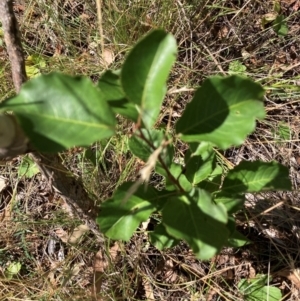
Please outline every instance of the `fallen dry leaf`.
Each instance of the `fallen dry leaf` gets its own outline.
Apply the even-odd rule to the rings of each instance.
[[[78,263],[74,265],[71,270],[67,271],[66,275],[68,276],[66,278],[65,276],[64,282],[63,280],[62,286],[65,286],[71,279],[72,281],[72,278],[78,275],[81,270],[81,269],[84,265],[84,263]]]
[[[274,12],[270,12],[272,13],[267,13],[262,16],[263,19],[264,17],[265,22],[271,22],[275,20],[278,14]]]
[[[284,277],[288,279],[299,289],[300,289],[300,271],[298,269],[294,269],[286,268],[281,270],[277,272],[276,272],[274,276],[280,276]]]
[[[51,282],[52,288],[56,288],[58,284],[59,278],[61,278],[61,273],[57,276],[56,274],[59,269],[61,266],[61,264],[60,263],[55,261],[51,261],[50,270],[48,274],[48,277],[50,284]]]
[[[251,264],[249,266],[249,278],[252,279],[256,277],[256,272],[254,268],[253,268]]]
[[[93,269],[94,269],[93,285],[92,289],[92,293],[97,301],[103,301],[103,298],[98,296],[101,291],[101,289],[103,281],[104,273],[108,266],[108,262],[106,258],[105,258],[102,250],[99,250],[96,254],[95,256]],[[113,262],[116,260],[118,253],[119,255],[120,249],[119,245],[116,241],[113,246],[109,250],[111,262]]]
[[[1,176],[0,177],[0,192],[4,190],[8,185],[8,180],[5,178]]]
[[[218,32],[217,34],[218,38],[226,38],[228,36],[229,30],[226,26],[223,26]]]
[[[70,235],[68,239],[68,243],[72,244],[76,244],[84,234],[90,230],[90,229],[87,225],[83,224],[78,226],[74,229],[74,230],[72,234]]]
[[[26,11],[25,10],[25,6],[23,5],[16,4],[13,6],[14,12],[18,13]]]
[[[100,250],[96,253],[94,261],[94,271],[93,280],[92,293],[94,296],[95,300],[100,301],[104,300],[102,298],[98,296],[101,291],[101,290],[103,279],[105,269],[108,267],[108,263],[106,259],[104,257],[102,250]]]
[[[107,261],[104,257],[103,255],[103,251],[101,250],[100,250],[96,253],[94,263],[94,270],[95,272],[99,272],[103,273],[108,266],[108,262]]]
[[[210,301],[214,300],[217,293],[217,291],[212,287],[210,287],[209,290],[206,295],[206,301]]]
[[[147,280],[149,279],[144,278],[143,280],[143,284],[145,292],[145,296],[147,301],[151,301],[155,300],[153,290],[151,285],[149,281]]]
[[[83,13],[78,17],[83,20],[87,20],[91,18],[91,16],[85,13]]]
[[[60,203],[61,208],[72,217],[74,216],[74,214],[72,210],[65,200],[62,198],[60,198],[56,201],[59,205]]]
[[[103,50],[102,55],[102,60],[106,66],[108,66],[112,64],[114,62],[115,58],[113,51],[107,48]]]
[[[55,235],[56,234],[58,238],[60,238],[62,242],[66,243],[68,240],[69,236],[67,232],[61,228],[57,228],[55,231]]]
[[[111,260],[111,261],[115,261],[118,254],[119,254],[120,250],[119,244],[116,241],[113,246],[112,246],[109,251],[111,258],[110,256]]]
[[[81,225],[77,226],[70,235],[64,230],[62,228],[58,228],[54,231],[58,238],[59,237],[61,241],[65,243],[76,244],[85,233],[91,229],[86,225],[84,224]]]
[[[295,11],[298,11],[300,6],[300,1],[298,1],[300,0],[296,1],[293,7],[294,12]]]
[[[176,272],[174,270],[174,264],[172,260],[170,259],[169,259],[165,261],[164,268],[164,273],[165,271],[164,277],[169,283],[173,283],[177,280],[178,276]]]

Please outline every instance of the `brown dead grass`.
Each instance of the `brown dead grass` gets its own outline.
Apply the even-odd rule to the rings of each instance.
[[[274,1],[224,1],[218,0],[196,1],[179,0],[173,1],[127,1],[109,0],[103,4],[103,14],[104,47],[113,53],[114,61],[110,68],[119,68],[127,51],[142,35],[154,28],[162,27],[174,34],[179,46],[179,56],[169,82],[169,87],[179,91],[169,94],[162,110],[161,122],[167,122],[170,116],[173,125],[192,95],[191,91],[207,77],[216,74],[227,74],[230,62],[238,60],[247,67],[246,74],[266,87],[266,120],[258,124],[256,132],[250,136],[242,147],[229,150],[222,155],[234,165],[243,159],[248,160],[259,159],[265,161],[276,160],[290,167],[291,177],[295,191],[291,193],[276,193],[249,195],[245,210],[237,216],[240,230],[254,243],[238,250],[224,249],[220,255],[207,262],[199,262],[184,243],[172,249],[160,252],[148,244],[147,231],[141,229],[129,243],[120,243],[116,249],[111,248],[112,243],[108,241],[104,249],[95,243],[91,234],[86,234],[75,246],[65,242],[56,234],[58,229],[70,233],[82,222],[73,220],[63,208],[64,204],[49,188],[39,174],[30,180],[17,178],[18,159],[1,167],[2,174],[7,180],[7,187],[1,192],[0,207],[1,224],[0,255],[0,300],[128,300],[243,300],[236,287],[241,278],[251,278],[260,273],[273,275],[271,284],[281,288],[286,300],[298,300],[300,287],[297,275],[299,264],[299,157],[299,88],[299,79],[300,73],[299,56],[300,50],[299,1],[289,0],[281,1],[281,13],[288,18],[289,34],[285,37],[278,37],[269,24],[262,29],[261,21],[264,15],[273,11]],[[46,66],[40,70],[43,74],[54,70],[75,74],[85,74],[96,80],[104,69],[94,1],[36,1],[20,0],[15,3],[15,11],[20,21],[26,55],[39,54],[46,62]],[[93,146],[92,150],[98,154],[96,167],[84,155],[84,149],[75,149],[62,154],[69,169],[84,180],[87,189],[97,202],[106,199],[123,180],[134,179],[140,167],[138,162],[132,160],[126,149],[126,133],[131,129],[128,125],[121,127],[117,139]],[[1,100],[13,94],[5,49],[0,47],[1,66]],[[13,262],[20,262],[22,266],[20,273],[11,280],[4,279],[5,270]],[[286,139],[277,134],[283,121],[290,129],[290,137]],[[184,151],[184,145],[178,144],[178,151]],[[49,242],[55,245],[50,253]],[[159,179],[154,177],[153,182],[158,185]]]

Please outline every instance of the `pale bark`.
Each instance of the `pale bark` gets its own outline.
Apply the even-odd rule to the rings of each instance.
[[[25,68],[25,63],[21,41],[19,34],[18,25],[13,10],[13,2],[10,0],[0,0],[0,19],[4,33],[4,38],[11,65],[12,77],[16,92],[19,92],[22,85],[27,79]],[[9,127],[2,126],[0,130],[0,143],[1,145],[5,144],[5,139],[14,132],[14,136],[10,144],[0,148],[0,158],[4,159],[5,158],[9,159],[26,152],[28,145],[28,140],[23,131],[18,125],[14,116],[9,116],[8,120],[5,116],[1,116],[2,120],[7,120],[11,124],[9,120],[13,120],[13,125]]]

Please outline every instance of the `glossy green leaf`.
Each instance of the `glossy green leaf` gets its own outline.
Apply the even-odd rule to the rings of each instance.
[[[139,113],[142,121],[147,128],[151,128],[155,123],[161,108],[161,105],[166,93],[166,82],[171,68],[175,61],[177,49],[175,38],[171,35],[161,30],[155,30],[139,41],[129,54],[125,62],[121,71],[121,82],[127,98],[134,104],[138,106]]]
[[[211,143],[205,142],[198,143],[192,142],[193,143],[189,143],[189,150],[190,154],[194,155],[195,156],[204,156],[211,153],[213,151],[213,147],[212,147]]]
[[[203,190],[196,188],[190,196],[184,196],[170,199],[163,208],[162,215],[162,221],[168,233],[176,238],[185,240],[190,246],[195,254],[199,259],[206,260],[212,257],[219,251],[226,242],[229,235],[229,232],[226,226],[227,222],[227,215],[226,210],[222,204],[215,204],[212,200],[210,194]]]
[[[158,194],[156,190],[150,186],[146,187],[139,187],[128,199],[128,194],[135,183],[125,183],[119,187],[112,198],[102,204],[99,217],[97,219],[100,229],[107,237],[118,240],[123,240],[127,241],[130,239],[134,232],[141,223],[149,218],[150,214],[156,210],[156,203],[158,200]]]
[[[270,190],[291,190],[291,182],[289,178],[289,172],[288,168],[276,162],[265,162],[257,161],[253,162],[243,161],[233,169],[229,171],[223,183],[223,187],[222,188],[223,192],[228,193],[235,194],[245,192],[256,192]]]
[[[222,182],[223,180],[223,170],[221,166],[219,165],[217,165],[210,176],[206,179],[198,184],[197,187],[201,188],[212,193],[213,192],[215,192],[219,190]]]
[[[163,130],[149,129],[151,130],[142,129],[141,132],[144,137],[143,139],[135,135],[130,138],[128,144],[129,148],[133,154],[145,162],[147,162],[149,158],[153,153],[156,149],[160,147],[162,143],[166,138],[165,132]],[[174,153],[174,146],[169,144],[161,150],[160,156],[167,167],[171,165],[173,159]],[[157,162],[157,166],[161,167],[161,163]],[[144,139],[145,139],[151,143],[149,145]]]
[[[192,184],[189,182],[184,173],[184,169],[182,165],[173,162],[170,167],[169,171],[172,177],[171,179],[170,177],[166,171],[161,169],[157,169],[157,172],[163,176],[164,176],[166,180],[165,189],[171,191],[178,188],[175,188],[178,186],[174,185],[174,181],[179,183],[182,189],[185,191],[189,192],[192,188]]]
[[[112,109],[116,114],[120,114],[125,117],[135,122],[138,120],[138,111],[136,105],[128,101],[121,85],[120,78],[120,71],[115,71],[107,70],[101,77],[98,82],[98,86],[103,94],[104,98],[108,103]]]
[[[223,193],[219,193],[214,197],[214,201],[217,203],[222,203],[225,207],[229,215],[235,213],[243,208],[245,200],[245,197],[240,195],[227,195]]]
[[[264,89],[258,84],[248,79],[237,76],[232,76],[223,78],[217,76],[207,79],[196,92],[191,102],[187,106],[181,117],[176,124],[176,132],[181,135],[181,139],[187,142],[193,142],[207,141],[212,143],[222,149],[225,149],[233,145],[241,145],[247,136],[254,130],[256,119],[262,119],[265,115],[263,100]]]
[[[203,148],[201,143],[194,153],[190,154],[189,150],[185,157],[185,175],[190,182],[194,185],[196,185],[202,181],[208,178],[212,173],[216,166],[216,158],[215,153],[210,145],[206,145]]]
[[[0,105],[0,109],[7,110],[13,110],[21,126],[29,138],[31,142],[38,150],[46,152],[56,152],[75,146],[87,146],[96,141],[110,136],[114,134],[115,126],[115,117],[109,106],[103,98],[101,93],[88,78],[80,77],[73,77],[57,73],[40,76],[24,84],[19,95],[8,100]]]
[[[163,224],[160,224],[155,227],[154,231],[150,233],[150,238],[151,242],[154,246],[160,250],[173,247],[179,243],[180,242],[173,237],[168,234]]]

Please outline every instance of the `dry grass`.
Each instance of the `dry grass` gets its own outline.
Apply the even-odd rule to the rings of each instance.
[[[261,22],[265,14],[273,12],[274,1],[181,0],[135,1],[103,0],[102,15],[103,43],[105,49],[114,54],[114,61],[109,68],[119,68],[128,49],[143,35],[153,28],[164,28],[174,34],[179,46],[178,60],[169,80],[169,88],[187,90],[183,92],[170,93],[165,101],[160,120],[166,123],[171,113],[172,125],[191,97],[193,88],[197,87],[206,77],[216,74],[227,74],[232,61],[240,61],[246,68],[246,75],[263,84],[266,89],[266,103],[267,117],[241,148],[234,148],[221,154],[234,165],[243,159],[250,160],[259,159],[265,161],[276,160],[290,167],[291,177],[294,188],[294,193],[276,193],[249,195],[245,210],[238,215],[239,229],[254,243],[238,250],[224,249],[220,255],[207,262],[198,261],[184,243],[162,253],[148,244],[147,231],[141,229],[129,243],[120,243],[116,246],[108,240],[104,251],[110,260],[107,264],[101,263],[101,247],[95,243],[91,234],[86,234],[74,245],[63,241],[59,234],[70,233],[81,223],[70,218],[63,205],[39,175],[31,179],[19,179],[17,174],[20,158],[1,166],[2,175],[7,179],[7,187],[1,192],[0,209],[1,236],[0,243],[0,300],[92,300],[97,292],[100,300],[245,300],[236,288],[240,279],[252,277],[259,273],[273,275],[272,285],[280,287],[286,300],[298,300],[300,285],[296,269],[299,265],[299,202],[298,198],[300,155],[299,145],[300,9],[299,1],[281,0],[281,12],[287,19],[289,34],[285,37],[279,37],[268,23],[263,29]],[[15,10],[20,22],[26,56],[38,55],[47,64],[37,67],[39,72],[62,71],[67,73],[88,75],[95,81],[104,68],[95,1],[79,1],[18,0],[15,5]],[[109,197],[119,184],[128,179],[134,179],[140,165],[128,153],[126,141],[131,125],[121,122],[117,137],[94,145],[90,150],[74,149],[62,154],[66,165],[72,172],[83,179],[87,189],[96,201],[100,202]],[[9,66],[4,48],[0,47],[0,94],[2,100],[13,94]],[[12,262],[22,263],[20,273],[10,280],[4,277],[5,271]],[[154,184],[159,184],[159,178],[153,178]],[[178,152],[185,147],[178,144]],[[54,249],[50,250],[50,243],[54,244]]]

